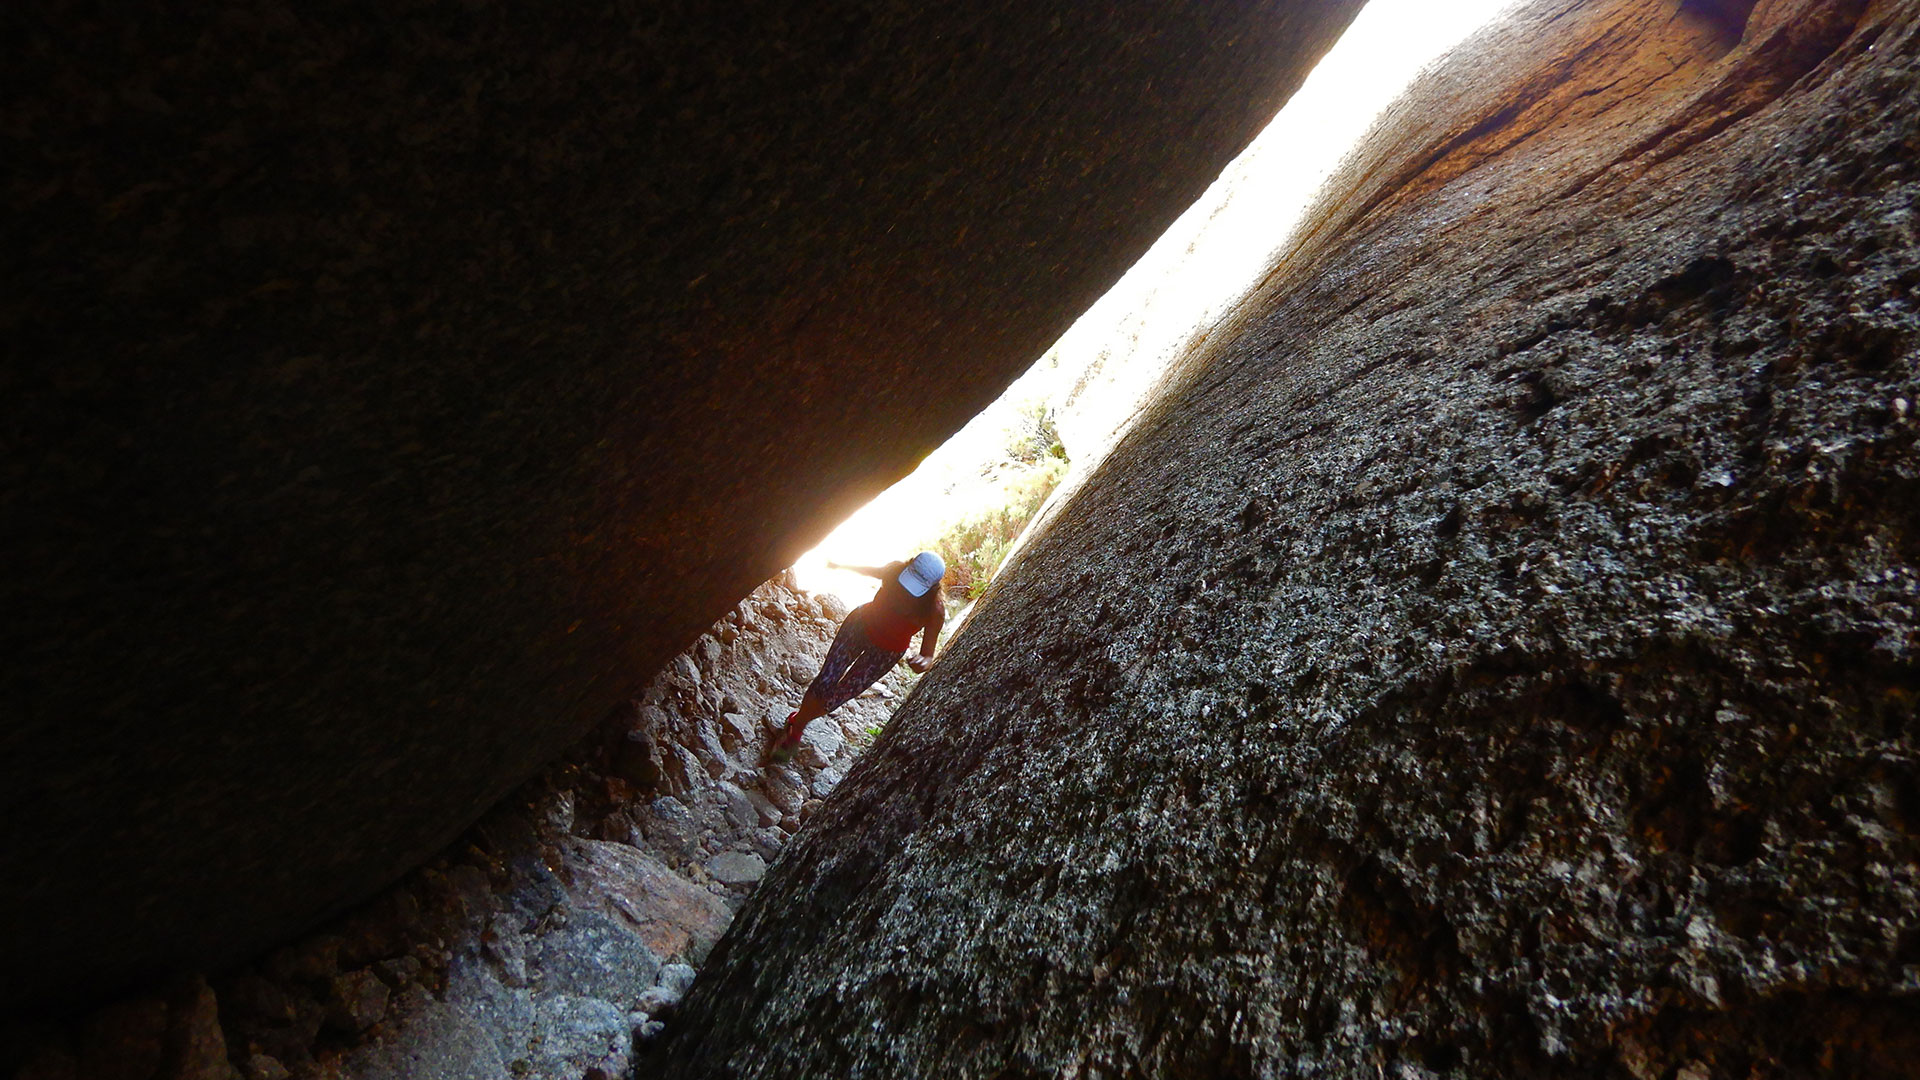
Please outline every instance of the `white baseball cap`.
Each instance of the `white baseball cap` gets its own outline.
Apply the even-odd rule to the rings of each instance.
[[[898,577],[899,582],[909,594],[917,597],[925,595],[941,581],[945,572],[945,565],[940,556],[930,551],[923,551],[908,561]]]

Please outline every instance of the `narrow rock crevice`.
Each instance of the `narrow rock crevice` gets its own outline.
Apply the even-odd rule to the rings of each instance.
[[[1276,111],[1361,7],[1361,0],[1130,0],[1098,6],[1064,0],[591,3],[535,12],[509,0],[305,5],[274,0],[105,8],[91,0],[19,0],[0,6],[1,334],[0,603],[0,879],[0,923],[37,927],[0,940],[0,1007],[96,999],[173,967],[223,966],[362,901],[431,855],[570,745],[712,622],[968,421],[1116,280]]]
[[[666,1077],[1109,1075],[1778,1077],[1909,1073],[1920,838],[1914,831],[1919,693],[1920,245],[1917,241],[1920,16],[1911,5],[1789,0],[1755,6],[1737,42],[1720,51],[1664,4],[1533,5],[1432,73],[1378,127],[1269,280],[1181,362],[1133,429],[1014,560],[883,740],[801,833],[714,955],[663,1053]],[[1548,91],[1516,113],[1514,87]],[[1482,136],[1433,154],[1488,117]]]

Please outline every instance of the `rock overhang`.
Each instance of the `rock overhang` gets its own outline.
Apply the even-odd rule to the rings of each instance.
[[[884,486],[986,401],[1108,284],[1271,114],[1359,6],[1356,0],[1293,3],[592,5],[533,14],[490,3],[299,9],[261,0],[200,14],[151,9],[110,18],[84,5],[48,0],[9,9],[9,184],[6,420],[14,452],[5,497],[6,891],[7,955],[9,998],[56,996],[259,947],[387,881],[453,835],[860,498]]]

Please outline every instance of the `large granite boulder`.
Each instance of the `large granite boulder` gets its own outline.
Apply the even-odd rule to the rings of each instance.
[[[2,11],[6,218],[0,326],[9,360],[0,372],[0,703],[2,1001],[90,990],[186,959],[204,963],[251,950],[367,893],[449,839],[860,500],[900,475],[997,391],[1139,254],[1276,108],[1357,8],[1359,0],[915,3],[614,2],[531,7],[484,0],[298,5],[269,0],[108,8],[67,0],[25,0]]]
[[[1911,1076],[1920,1051],[1920,296],[1920,5],[1833,0],[1729,4],[1552,1],[1462,50],[1385,120],[1268,284],[1184,366],[1104,465],[1000,579],[881,740],[800,834],[710,958],[669,1045],[665,1076],[1662,1077]]]

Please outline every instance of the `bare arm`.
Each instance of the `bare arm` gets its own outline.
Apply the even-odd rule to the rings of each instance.
[[[925,672],[931,666],[939,636],[944,624],[944,600],[937,600],[932,613],[923,627],[920,653],[908,659],[909,666],[917,672]]]
[[[829,568],[845,570],[854,572],[877,579],[885,576],[885,567],[878,567],[842,564],[828,559],[826,564]]]

